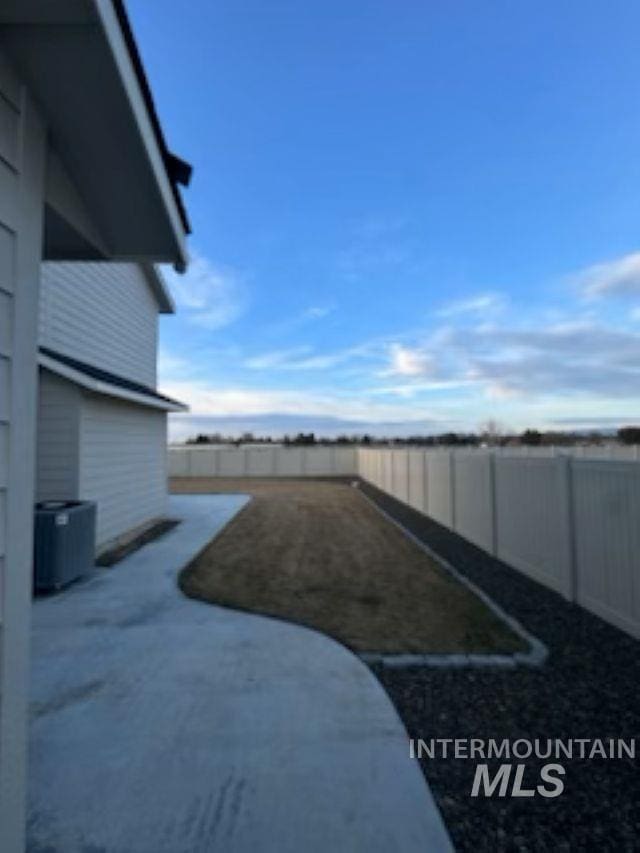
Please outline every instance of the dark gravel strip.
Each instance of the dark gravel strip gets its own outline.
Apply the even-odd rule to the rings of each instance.
[[[479,586],[548,646],[551,655],[541,668],[519,668],[515,670],[404,668],[371,667],[393,700],[412,738],[546,739],[551,738],[640,738],[640,643],[581,608],[570,603],[426,517],[363,482],[362,490],[409,530]],[[640,783],[638,760],[574,759],[560,761],[566,769],[564,792],[557,798],[469,797],[477,761],[449,758],[422,759],[421,764],[458,851],[640,851]],[[526,788],[539,784],[539,769],[546,761],[528,758],[525,778]],[[487,762],[493,772],[501,761]]]

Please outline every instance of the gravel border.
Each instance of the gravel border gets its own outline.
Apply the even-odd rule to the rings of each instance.
[[[549,647],[549,656],[541,667],[485,668],[386,667],[375,663],[370,665],[395,704],[412,738],[544,739],[549,738],[640,738],[640,710],[637,691],[640,684],[640,642],[535,582],[425,516],[366,483],[360,483],[361,490],[407,530],[474,583]],[[420,762],[458,851],[629,851],[640,851],[640,778],[636,761],[602,759],[565,761],[565,790],[559,798],[470,798],[476,761],[424,757]],[[536,779],[543,760],[528,759],[525,779]],[[494,771],[500,761],[487,762]]]

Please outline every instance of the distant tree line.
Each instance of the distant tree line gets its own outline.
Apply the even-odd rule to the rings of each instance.
[[[599,445],[616,441],[623,444],[640,444],[640,426],[624,426],[615,433],[568,431],[542,431],[534,429],[527,429],[520,433],[504,432],[495,421],[489,421],[474,432],[447,432],[435,435],[418,434],[404,437],[392,436],[385,437],[373,436],[367,433],[344,435],[329,438],[316,436],[313,432],[282,436],[278,439],[271,436],[257,436],[251,432],[245,432],[239,437],[215,433],[209,434],[201,433],[185,441],[190,445],[227,445],[231,446],[283,444],[287,446],[347,446],[351,445],[366,446],[396,445],[425,447],[442,446],[553,446]]]

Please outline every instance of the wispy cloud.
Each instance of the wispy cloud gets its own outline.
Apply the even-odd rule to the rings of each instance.
[[[169,284],[177,306],[188,321],[208,329],[217,329],[230,325],[244,313],[248,302],[246,287],[240,276],[232,270],[216,265],[207,258],[197,253],[193,253],[187,272],[181,275],[170,269],[165,269],[164,274]]]
[[[476,392],[493,401],[533,400],[551,396],[574,398],[578,396],[602,399],[640,398],[640,330],[615,327],[605,322],[579,316],[545,325],[541,322],[523,325],[517,317],[505,317],[501,323],[467,326],[448,325],[437,330],[421,342],[394,343],[387,350],[388,365],[378,376],[397,377],[404,381],[377,389],[377,393],[411,398],[443,391],[461,395]]]
[[[333,310],[333,308],[325,306],[312,306],[302,312],[301,319],[304,320],[314,320],[321,319],[329,315]]]
[[[275,335],[280,336],[294,332],[310,324],[324,319],[332,314],[335,310],[335,306],[331,305],[312,305],[293,315],[285,318],[271,325],[263,331],[267,334],[273,336]]]
[[[369,421],[376,420],[430,418],[434,415],[424,404],[412,404],[404,409],[395,402],[381,401],[368,394],[355,395],[330,389],[309,390],[302,388],[258,388],[247,386],[230,388],[198,381],[168,383],[164,389],[169,395],[186,402],[194,416],[227,416],[232,417],[262,415],[277,413],[283,415],[303,415],[327,416]]]
[[[427,353],[419,348],[413,348],[396,343],[389,347],[390,366],[382,375],[410,377],[423,377],[434,373],[435,367],[433,358]]]
[[[640,252],[634,252],[608,262],[591,266],[571,277],[586,298],[591,299],[596,299],[608,296],[635,296],[640,295]]]
[[[160,347],[158,355],[158,372],[160,383],[174,379],[179,378],[190,372],[192,362],[187,358],[181,355],[177,355],[164,347]]]
[[[467,375],[493,399],[550,395],[589,395],[602,398],[638,397],[640,385],[640,334],[592,322],[580,321],[557,324],[546,328],[503,328],[467,330],[456,330],[449,337],[447,358],[441,360],[447,364],[446,372],[455,375]]]
[[[570,319],[547,325],[505,323],[497,327],[443,328],[422,342],[391,345],[380,341],[324,355],[285,352],[269,354],[273,369],[297,370],[327,367],[327,374],[314,383],[288,382],[285,387],[263,381],[259,387],[241,379],[229,385],[211,379],[187,377],[164,383],[165,392],[188,403],[195,416],[235,417],[283,415],[313,417],[335,417],[372,422],[423,422],[431,430],[457,419],[458,424],[471,428],[484,418],[500,413],[513,426],[545,425],[551,418],[606,417],[612,412],[640,408],[640,333],[613,327],[602,322]],[[365,369],[353,387],[344,387],[340,380],[346,360],[361,357],[353,353],[363,353]],[[399,381],[372,388],[371,380],[381,375],[374,362],[385,357]],[[269,360],[265,352],[262,363],[268,371]],[[330,371],[337,365],[342,365],[340,373]]]
[[[243,363],[245,367],[254,370],[307,371],[321,371],[333,368],[359,358],[365,358],[371,354],[371,348],[369,344],[322,353],[318,353],[308,346],[302,346],[284,350],[269,351],[247,358]]]
[[[236,347],[228,357],[193,350],[195,367],[190,367],[184,351],[161,352],[160,367],[165,392],[191,404],[195,415],[239,417],[277,413],[299,417],[334,417],[396,423],[419,420],[473,425],[497,412],[506,420],[526,426],[539,425],[553,417],[606,417],[609,412],[640,410],[640,323],[640,305],[631,304],[622,317],[618,311],[599,311],[576,296],[595,298],[640,293],[640,254],[585,269],[566,289],[567,301],[526,313],[498,292],[480,292],[444,305],[426,323],[338,345],[330,334],[321,336],[309,325],[309,337],[283,334],[269,345],[270,335],[262,327],[245,350],[231,340],[224,345]],[[190,321],[208,323],[232,322],[229,317],[238,316],[238,300],[230,298],[226,319],[209,317],[215,295],[226,292],[211,264],[203,262],[177,298]],[[332,311],[329,305],[310,303],[282,321],[290,329],[323,321]]]
[[[492,292],[480,294],[467,298],[451,302],[443,306],[436,312],[439,317],[458,317],[462,315],[488,315],[493,318],[505,309],[507,304],[506,298],[503,294]]]
[[[395,396],[408,399],[415,398],[426,393],[449,391],[461,389],[467,387],[473,386],[475,383],[473,379],[461,379],[439,380],[412,382],[388,386],[376,387],[369,390],[369,393],[375,396]]]
[[[300,363],[311,351],[310,347],[306,346],[302,346],[283,350],[268,351],[252,357],[245,359],[244,366],[252,370],[265,370],[289,368]]]

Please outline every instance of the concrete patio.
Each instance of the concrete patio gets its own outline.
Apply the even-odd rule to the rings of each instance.
[[[409,759],[406,733],[384,690],[359,659],[327,637],[307,629],[186,599],[176,587],[176,574],[247,501],[244,496],[172,496],[170,513],[183,521],[172,532],[126,559],[112,570],[101,570],[62,593],[34,603],[29,841],[31,853],[148,853],[271,851],[279,853],[341,851],[420,853],[452,850],[449,838],[417,763]]]

